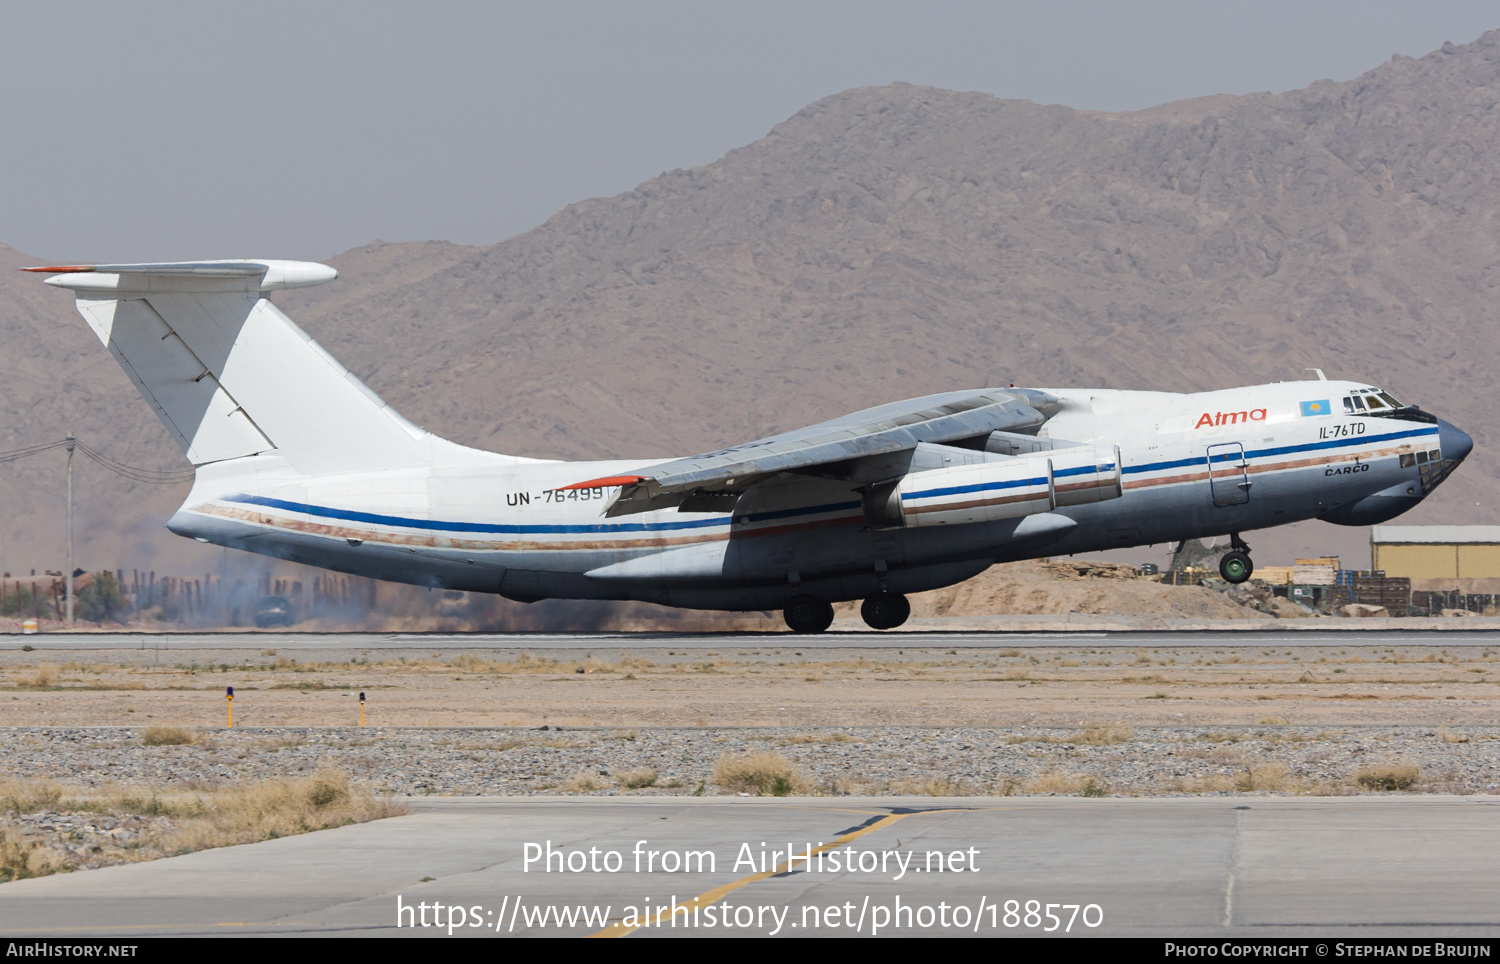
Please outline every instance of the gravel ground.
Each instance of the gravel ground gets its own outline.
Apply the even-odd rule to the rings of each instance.
[[[18,840],[11,836],[0,847],[42,848],[50,859],[33,863],[45,872],[52,867],[70,869],[91,869],[138,860],[146,855],[140,851],[146,842],[175,830],[178,822],[169,818],[111,811],[105,813],[43,810],[24,814],[9,812],[0,817],[0,830],[20,835]],[[0,880],[8,879],[9,873],[0,871]],[[6,861],[6,871],[11,871],[11,861]]]
[[[583,728],[252,728],[206,731],[201,745],[145,746],[138,727],[18,727],[0,729],[7,748],[0,773],[13,778],[52,777],[72,786],[145,785],[208,789],[243,779],[305,775],[329,764],[347,770],[354,780],[386,793],[404,795],[655,794],[732,793],[715,782],[715,762],[749,752],[783,755],[796,791],[833,794],[930,793],[936,795],[1055,793],[1138,795],[1263,792],[1328,793],[1371,792],[1358,781],[1359,774],[1404,766],[1415,778],[1411,791],[1490,794],[1500,791],[1500,727],[1433,728],[1417,726],[1182,725],[1071,729],[1040,727],[661,728],[619,729]],[[626,789],[648,770],[656,770],[655,783]]]

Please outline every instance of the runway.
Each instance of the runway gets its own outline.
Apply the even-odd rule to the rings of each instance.
[[[417,798],[410,816],[217,851],[0,885],[0,931],[7,936],[138,937],[169,935],[486,936],[1040,936],[1111,935],[1232,938],[1404,936],[1473,939],[1500,936],[1500,911],[1493,898],[1493,854],[1500,850],[1500,797],[1391,797],[1104,799],[1056,798],[749,799]],[[812,848],[813,860],[787,869],[787,851],[802,855]]]
[[[1358,629],[1321,630],[1308,628],[1287,630],[1003,632],[833,632],[811,636],[776,633],[675,634],[667,633],[532,634],[276,633],[44,634],[0,637],[0,651],[21,649],[24,645],[43,652],[119,650],[261,650],[273,648],[379,651],[574,651],[589,649],[614,652],[775,647],[802,650],[878,650],[1074,648],[1263,647],[1388,646],[1489,647],[1500,645],[1500,630]]]

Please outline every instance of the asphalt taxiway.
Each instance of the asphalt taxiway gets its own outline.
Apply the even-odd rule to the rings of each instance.
[[[1197,937],[1500,937],[1500,907],[1493,898],[1493,855],[1500,851],[1500,797],[1362,797],[1329,798],[1250,797],[1147,799],[1014,798],[792,799],[740,798],[418,798],[408,816],[245,846],[0,885],[0,932],[7,936],[138,937],[166,935],[487,936],[803,936],[1114,935]],[[813,865],[786,866],[787,848],[799,854],[813,847]],[[546,847],[560,853],[546,870]]]

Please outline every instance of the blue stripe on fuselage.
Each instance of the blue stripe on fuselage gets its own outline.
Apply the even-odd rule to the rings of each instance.
[[[676,521],[574,525],[512,525],[426,520],[313,505],[244,494],[224,497],[225,502],[263,506],[317,517],[387,526],[449,532],[501,534],[575,534],[679,531],[727,526],[732,521],[730,515]],[[1424,428],[1378,436],[1356,436],[1350,438],[1248,451],[1245,459],[1259,458],[1390,441],[1397,439],[1438,435],[1437,427]],[[749,514],[742,517],[752,523],[810,515],[859,509],[861,502],[853,501]],[[1032,479],[937,489],[903,495],[902,500],[968,493],[987,490],[1046,484],[1045,477]],[[1203,456],[1122,468],[1126,475],[1205,464]],[[1097,471],[1092,465],[1056,472],[1054,477]]]
[[[732,517],[725,515],[711,518],[664,522],[569,525],[511,525],[427,520],[332,508],[244,494],[223,498],[227,502],[262,506],[319,517],[386,526],[452,532],[500,534],[571,534],[669,531],[729,526]],[[860,508],[861,503],[857,501],[748,514],[742,517],[750,522],[755,522]]]
[[[902,494],[902,501],[925,498],[1017,487],[1044,486],[1048,480],[1044,477],[1016,480],[949,487]]]
[[[970,485],[934,489],[902,494],[902,501],[927,498],[1017,487],[1046,485],[1046,477],[986,483],[978,483]],[[1096,467],[1092,465],[1072,468],[1053,472],[1055,478],[1112,471],[1115,467],[1113,463],[1107,463]]]
[[[1326,449],[1332,449],[1399,439],[1439,434],[1436,427],[1378,436],[1355,436],[1350,438],[1248,451],[1244,452],[1246,459],[1267,457]],[[1127,466],[1122,470],[1127,474],[1136,474],[1167,469],[1202,465],[1205,461],[1204,456],[1135,466]],[[1226,454],[1226,459],[1234,456]]]

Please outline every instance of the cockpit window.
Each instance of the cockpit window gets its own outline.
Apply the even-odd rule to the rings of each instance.
[[[1351,389],[1351,394],[1342,399],[1344,414],[1352,416],[1367,415],[1388,418],[1396,418],[1435,423],[1435,418],[1412,406],[1407,405],[1389,393],[1373,388]]]

